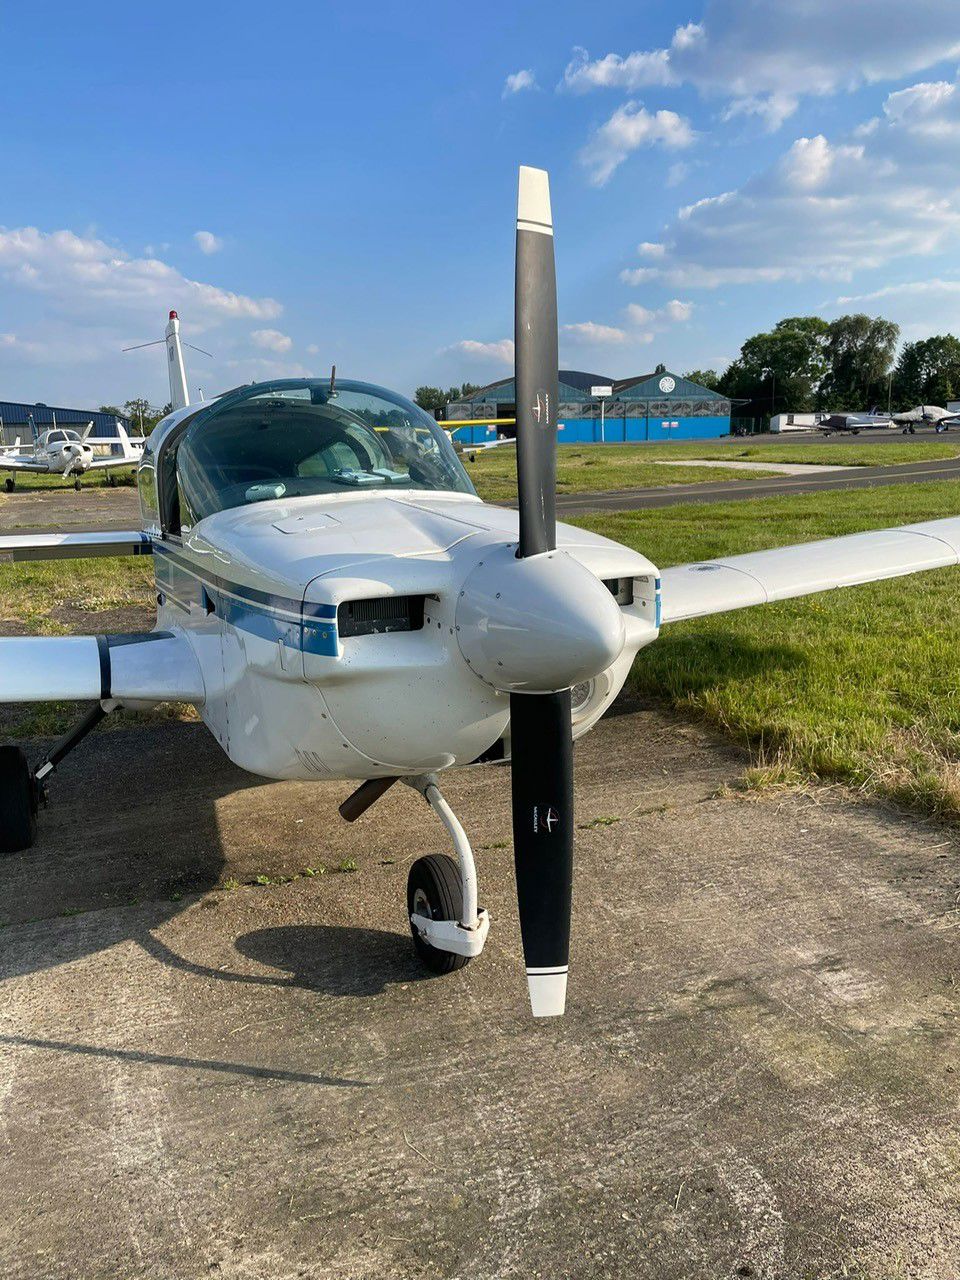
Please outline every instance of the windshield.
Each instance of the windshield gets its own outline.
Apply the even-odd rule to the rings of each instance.
[[[407,400],[381,388],[358,382],[341,382],[331,394],[328,381],[300,380],[254,385],[226,396],[190,426],[177,450],[177,470],[184,518],[192,523],[216,511],[268,500],[369,490],[423,489],[475,493],[446,433],[429,415]]]

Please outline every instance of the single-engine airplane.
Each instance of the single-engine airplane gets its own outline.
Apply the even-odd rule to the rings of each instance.
[[[143,442],[140,438],[131,438],[118,420],[117,426],[118,438],[95,438],[91,436],[93,425],[91,421],[80,434],[76,430],[54,427],[39,433],[33,426],[35,444],[31,452],[18,452],[14,449],[0,451],[0,469],[12,472],[4,481],[7,492],[14,491],[16,473],[60,474],[65,479],[74,478],[75,487],[79,489],[82,476],[90,471],[112,471],[119,468],[135,466],[140,460]],[[117,454],[99,456],[94,453],[94,446],[119,445],[121,451]]]
[[[547,173],[523,166],[520,171],[516,247],[516,360],[518,513],[481,502],[439,424],[403,397],[365,382],[302,378],[251,384],[196,406],[188,403],[177,325],[166,335],[174,409],[150,435],[137,471],[144,528],[126,533],[3,536],[0,553],[16,558],[153,554],[156,574],[158,625],[148,634],[0,639],[0,702],[87,700],[91,709],[36,768],[15,745],[0,748],[0,847],[11,853],[34,842],[39,804],[58,763],[111,710],[173,700],[193,704],[230,759],[251,773],[277,779],[360,781],[340,812],[353,821],[398,780],[415,788],[445,826],[457,857],[422,856],[408,873],[407,916],[416,950],[429,969],[446,974],[480,954],[489,931],[469,838],[440,791],[447,768],[510,760],[517,899],[529,994],[534,1016],[560,1015],[566,998],[574,850],[573,741],[595,725],[621,689],[637,653],[676,621],[960,563],[960,519],[951,518],[659,570],[645,555],[555,519],[558,370],[554,241]]]

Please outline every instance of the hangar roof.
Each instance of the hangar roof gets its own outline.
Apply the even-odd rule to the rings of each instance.
[[[608,376],[580,371],[560,370],[560,402],[591,401],[590,388],[597,385],[613,386],[613,400],[726,400],[721,394],[706,388],[680,375],[665,371],[642,374],[620,379],[613,379]],[[463,405],[480,402],[513,402],[515,398],[515,384],[513,376],[499,380],[479,389],[466,399],[457,403]],[[665,380],[673,381],[670,390],[666,390],[659,384]]]
[[[42,403],[29,403],[0,401],[0,420],[4,426],[27,426],[31,415],[38,429],[42,430],[53,425],[54,414],[58,426],[84,426],[92,420],[95,435],[114,435],[117,416],[127,429],[131,422],[125,415],[47,405]]]

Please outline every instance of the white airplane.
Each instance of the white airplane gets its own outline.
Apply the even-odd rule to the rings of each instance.
[[[16,473],[59,474],[66,479],[73,477],[75,486],[79,490],[82,476],[91,471],[112,471],[118,468],[136,465],[142,455],[143,439],[129,437],[121,422],[117,423],[118,436],[114,438],[95,438],[91,436],[92,422],[80,433],[71,429],[54,427],[39,433],[31,421],[35,442],[31,452],[16,452],[18,446],[0,451],[0,469],[12,472],[5,480],[6,492],[13,492]],[[95,455],[94,446],[120,444],[120,453],[103,456]]]
[[[902,434],[914,434],[918,426],[933,426],[937,433],[944,433],[952,426],[960,425],[960,415],[939,406],[931,405],[919,405],[909,410],[892,415],[891,421],[902,428]]]
[[[448,768],[510,760],[518,908],[530,1001],[536,1017],[562,1014],[566,997],[574,843],[573,743],[609,709],[639,652],[675,621],[960,563],[960,519],[953,518],[660,570],[638,551],[555,520],[558,368],[553,232],[547,173],[521,167],[517,224],[516,349],[519,513],[480,501],[443,429],[402,396],[362,382],[299,378],[248,385],[196,406],[188,404],[178,329],[168,327],[172,410],[148,439],[138,474],[144,528],[126,533],[25,535],[0,537],[0,554],[20,558],[153,553],[158,605],[157,628],[146,634],[0,639],[0,702],[87,700],[91,710],[35,769],[16,746],[0,747],[0,849],[16,852],[34,841],[38,805],[56,766],[107,712],[170,700],[193,704],[231,761],[269,779],[360,781],[340,812],[353,821],[399,780],[416,790],[447,830],[457,857],[420,857],[408,874],[407,915],[416,949],[428,969],[450,973],[481,953],[489,929],[469,839],[442,794],[440,778]]]

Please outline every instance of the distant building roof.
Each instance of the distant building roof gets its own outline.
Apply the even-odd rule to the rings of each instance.
[[[726,400],[724,396],[684,377],[666,370],[618,380],[614,383],[613,399],[630,399],[640,400],[645,399],[695,399],[700,400],[709,399]]]
[[[38,429],[42,430],[53,425],[54,415],[58,426],[85,426],[92,420],[94,424],[94,433],[115,434],[115,424],[118,417],[127,429],[130,425],[130,420],[125,414],[105,413],[94,410],[75,409],[58,406],[50,406],[40,402],[34,403],[9,402],[0,400],[0,422],[4,426],[28,426],[31,415]]]
[[[571,396],[564,396],[564,390],[576,392],[575,399],[589,399],[591,387],[599,385],[613,385],[613,380],[609,376],[574,370],[559,370],[560,401]],[[513,401],[515,397],[515,379],[511,376],[494,382],[478,389],[459,403],[469,403],[487,401]]]

